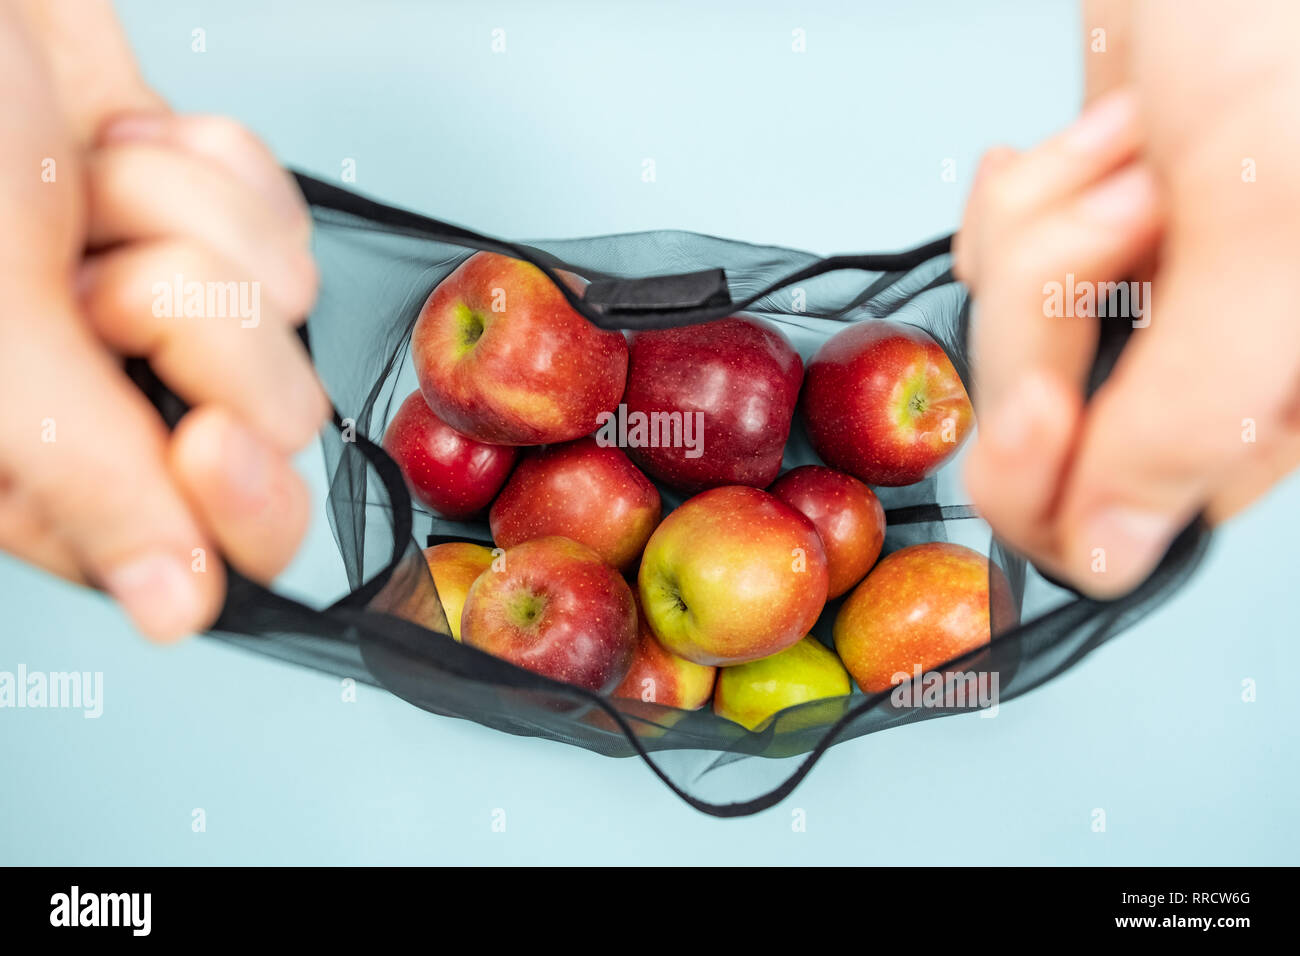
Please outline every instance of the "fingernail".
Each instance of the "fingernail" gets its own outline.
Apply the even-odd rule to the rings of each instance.
[[[102,145],[109,145],[133,142],[156,140],[161,136],[168,118],[165,114],[136,113],[116,117],[102,129],[99,140]]]
[[[1124,593],[1141,583],[1164,555],[1179,528],[1169,515],[1125,506],[1112,506],[1097,513],[1086,524],[1084,544],[1089,550],[1087,558],[1092,572],[1099,576],[1097,592],[1111,594]]]
[[[201,614],[201,597],[192,571],[174,555],[155,551],[111,570],[104,579],[105,588],[125,609],[141,632],[154,640],[176,639],[190,632]]]
[[[1131,167],[1110,177],[1097,186],[1087,191],[1080,200],[1080,206],[1086,216],[1108,223],[1122,222],[1143,217],[1150,213],[1156,198],[1156,187],[1151,174],[1141,167]]]
[[[227,487],[243,507],[249,510],[256,510],[266,503],[269,493],[269,482],[272,471],[271,455],[260,441],[244,428],[231,422],[226,428],[222,441],[222,471]]]
[[[1088,106],[1067,130],[1065,136],[1070,147],[1081,152],[1093,152],[1106,145],[1120,135],[1137,118],[1137,100],[1130,91],[1119,91],[1105,96]]]
[[[996,450],[1007,456],[1019,455],[1031,445],[1033,436],[1043,418],[1042,410],[1050,397],[1046,385],[1037,374],[1027,374],[1012,386],[984,423],[984,434]]]

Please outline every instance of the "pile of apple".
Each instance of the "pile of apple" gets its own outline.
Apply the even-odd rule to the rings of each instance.
[[[916,329],[881,321],[852,324],[828,340],[807,365],[775,327],[747,316],[631,334],[599,329],[575,311],[540,269],[523,261],[480,251],[438,284],[419,314],[410,343],[420,387],[405,400],[387,428],[383,443],[402,469],[414,498],[440,516],[461,521],[487,512],[496,551],[468,541],[435,545],[424,553],[454,638],[533,671],[601,693],[691,710],[712,700],[716,713],[752,729],[786,706],[851,693],[850,675],[865,692],[881,692],[918,665],[925,670],[989,642],[989,563],[974,550],[939,542],[904,547],[879,562],[886,516],[870,485],[898,486],[922,480],[953,455],[974,421],[966,391],[943,349]],[[825,463],[779,472],[796,408],[814,449]],[[611,416],[670,424],[661,431],[627,428],[627,448],[598,439]],[[828,600],[846,595],[833,627],[835,653],[809,634]],[[691,497],[665,517],[656,481]],[[689,444],[681,435],[687,421],[700,425]]]

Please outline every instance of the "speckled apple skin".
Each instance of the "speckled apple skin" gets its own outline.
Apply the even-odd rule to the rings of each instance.
[[[809,364],[800,401],[801,416],[814,450],[825,463],[875,486],[900,486],[916,483],[935,471],[958,450],[974,423],[974,413],[963,384],[945,351],[928,334],[911,327],[883,321],[859,322],[834,335],[819,349]],[[912,409],[911,400],[919,395],[924,399],[924,411]]]
[[[931,542],[900,549],[883,559],[843,604],[833,625],[834,644],[844,664],[865,693],[889,690],[899,672],[911,676],[914,666],[928,670],[990,642],[990,568],[986,557],[973,550],[953,543]],[[1000,570],[994,569],[995,599],[1010,610],[1012,600],[1009,586]]]
[[[499,547],[510,548],[526,540],[553,535],[568,537],[593,549],[607,564],[625,571],[635,563],[660,518],[661,502],[657,487],[616,447],[603,447],[588,436],[574,442],[550,446],[525,455],[490,510],[490,523],[493,539]]]
[[[386,429],[382,444],[401,468],[409,489],[416,500],[444,517],[460,520],[476,515],[490,503],[507,479],[518,455],[515,447],[484,443],[458,432],[429,409],[420,392],[416,390],[403,402]]]
[[[613,693],[614,697],[641,701],[684,710],[696,710],[702,707],[712,695],[717,671],[715,667],[694,663],[667,650],[656,639],[643,613],[638,613],[638,640],[632,663],[626,676]]]
[[[886,522],[883,506],[872,490],[856,478],[825,466],[805,465],[791,470],[780,477],[770,488],[770,492],[809,518],[817,529],[826,549],[829,577],[828,598],[836,598],[846,593],[866,575],[878,558],[883,545]]]
[[[647,544],[637,577],[641,602],[653,632],[667,650],[703,665],[730,665],[768,656],[790,646],[809,632],[825,604],[828,579],[825,552],[820,537],[810,520],[766,491],[741,485],[708,490],[688,500],[665,518]]]
[[[470,588],[462,614],[462,641],[531,671],[604,694],[614,689],[624,678],[631,663],[637,639],[636,610],[632,593],[624,579],[588,547],[560,536],[531,540],[506,551],[500,560],[501,570],[491,569],[478,577]],[[534,619],[522,623],[512,610],[523,598],[540,606]]]
[[[474,581],[491,566],[493,555],[489,548],[470,542],[451,541],[439,544],[422,550],[453,638],[459,642],[461,630],[461,616],[467,594]]]
[[[626,384],[629,348],[621,332],[600,330],[575,311],[541,270],[529,263],[492,253],[478,252],[465,261],[436,287],[422,308],[412,333],[412,354],[421,390],[430,407],[457,430],[481,441],[511,445],[535,445],[572,440],[596,430],[600,412],[615,410]],[[481,332],[475,339],[473,330],[480,322]]]
[[[703,324],[635,333],[631,338],[631,358],[625,402],[629,414],[662,412],[703,413],[703,455],[690,459],[684,447],[634,448],[628,452],[649,475],[687,493],[718,486],[738,484],[766,488],[778,475],[803,376],[802,360],[784,337],[771,324],[749,317],[731,317]]]
[[[807,636],[785,650],[769,657],[732,667],[722,668],[718,678],[713,709],[717,715],[754,730],[779,711],[806,702],[851,694],[852,687],[849,675],[836,655],[812,636]],[[794,730],[802,721],[793,719],[782,722],[782,730]]]

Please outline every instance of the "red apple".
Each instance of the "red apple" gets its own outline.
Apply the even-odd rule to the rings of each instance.
[[[738,484],[766,487],[778,474],[797,399],[803,368],[798,354],[774,327],[755,318],[731,317],[709,323],[634,333],[625,402],[629,426],[629,454],[652,476],[688,493],[717,486]],[[633,440],[637,415],[650,424],[641,443]]]
[[[470,588],[461,616],[461,641],[540,674],[602,693],[614,689],[625,676],[633,658],[637,636],[637,617],[632,592],[623,578],[588,547],[560,536],[531,540],[506,551],[498,563],[502,570],[491,569],[478,577]]]
[[[974,418],[970,400],[949,357],[935,341],[919,329],[883,321],[863,321],[838,332],[821,347],[809,364],[801,399],[801,411],[811,443],[819,456],[828,464],[879,487],[913,484],[928,476],[954,454],[970,430]]]
[[[470,542],[453,541],[443,543],[424,549],[424,555],[453,638],[459,642],[461,638],[461,615],[467,594],[474,581],[492,566],[493,554],[489,548]]]
[[[382,444],[401,468],[413,497],[420,503],[447,518],[462,519],[475,515],[487,505],[506,481],[517,455],[515,447],[483,443],[462,434],[443,421],[427,405],[417,390],[405,399],[386,429]]]
[[[620,332],[600,330],[575,311],[541,270],[527,262],[481,251],[465,261],[436,287],[420,312],[412,334],[412,353],[422,392],[430,407],[451,426],[480,441],[512,445],[531,445],[567,441],[594,431],[599,413],[616,408],[625,385],[628,359],[627,343]]]
[[[638,613],[638,644],[628,673],[613,693],[614,697],[653,703],[684,710],[698,710],[708,701],[713,691],[716,668],[695,663],[668,651],[655,637],[643,613]]]
[[[806,465],[794,469],[781,476],[770,488],[770,492],[809,518],[817,529],[826,550],[829,576],[828,598],[835,598],[845,593],[866,575],[880,554],[885,535],[885,516],[883,507],[872,490],[852,476],[822,466]]]
[[[1013,619],[1012,595],[1004,575],[981,554],[957,544],[934,542],[906,547],[884,558],[845,602],[834,623],[833,632],[837,652],[859,686],[868,694],[885,690],[897,683],[898,674],[910,679],[916,665],[926,671],[990,642],[990,575],[993,582],[993,602],[998,620]]]
[[[659,520],[661,505],[658,490],[618,448],[601,446],[590,436],[568,444],[554,445],[525,456],[489,512],[493,540],[504,549],[534,538],[557,535],[588,545],[609,565],[624,570],[634,563]]]
[[[811,521],[769,493],[751,487],[731,486],[710,490],[693,497],[668,515],[651,537],[643,555],[638,580],[641,603],[654,634],[666,649],[700,665],[731,665],[772,655],[800,640],[814,625],[826,601],[828,577],[824,545]]]

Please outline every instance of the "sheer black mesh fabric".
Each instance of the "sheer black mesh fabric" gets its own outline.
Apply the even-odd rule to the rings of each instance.
[[[322,439],[330,483],[329,517],[352,592],[323,596],[310,608],[233,575],[228,605],[213,634],[249,649],[378,686],[434,714],[467,719],[500,731],[558,741],[614,757],[639,756],[681,797],[703,811],[726,817],[758,812],[787,796],[831,744],[953,711],[936,707],[898,707],[887,693],[822,700],[786,709],[754,733],[704,710],[687,712],[638,701],[604,698],[536,675],[451,640],[421,549],[432,536],[488,542],[487,524],[446,522],[413,505],[396,466],[378,446],[386,422],[416,385],[408,344],[417,313],[435,285],[478,248],[529,259],[546,269],[565,268],[591,279],[652,277],[723,268],[733,305],[622,314],[570,299],[589,319],[609,329],[690,324],[735,313],[759,316],[779,327],[806,361],[826,339],[849,323],[887,319],[923,328],[941,343],[970,387],[966,343],[969,308],[964,290],[952,277],[944,239],[902,254],[821,258],[804,252],[670,231],[512,245],[378,203],[305,177],[298,179],[314,210],[322,291],[305,331],[314,361],[336,409],[336,424]],[[1152,578],[1126,599],[1100,604],[1053,583],[995,540],[963,499],[953,463],[917,486],[877,489],[888,516],[885,553],[922,541],[952,540],[988,554],[1011,582],[1016,608],[995,621],[992,644],[945,666],[997,674],[1001,704],[1058,675],[1156,605],[1184,580],[1203,552],[1207,534],[1199,522],[1183,533]],[[1123,343],[1123,325],[1110,325],[1103,336],[1094,379],[1100,381]],[[785,453],[785,468],[816,461],[797,419]],[[139,365],[136,376],[173,421],[183,410]],[[813,632],[831,647],[830,628],[842,600],[830,601]],[[662,487],[665,513],[683,497]]]

